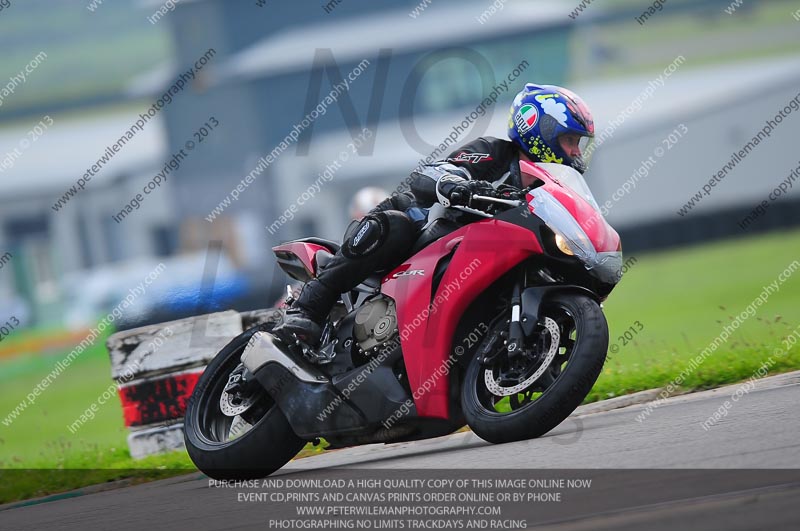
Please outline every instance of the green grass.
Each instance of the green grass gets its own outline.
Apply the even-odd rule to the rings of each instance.
[[[667,385],[686,367],[688,362],[720,334],[723,325],[742,310],[795,259],[800,259],[800,230],[640,256],[605,304],[613,345],[627,328],[639,320],[643,328],[630,343],[613,352],[587,402]],[[0,502],[20,499],[125,477],[156,478],[195,470],[184,451],[137,461],[128,454],[121,407],[116,399],[102,406],[96,418],[73,435],[66,429],[110,384],[110,364],[102,340],[98,340],[27,409],[9,428],[0,422],[0,469],[82,470],[78,473],[41,473],[30,476],[15,475],[18,481],[0,481]],[[799,270],[714,354],[687,379],[685,388],[704,388],[749,378],[786,336],[800,324],[800,274]],[[1,422],[66,353],[45,357],[29,356],[0,364],[0,418]],[[800,347],[773,365],[771,373],[800,368]],[[306,448],[304,455],[320,452],[320,448]]]
[[[609,360],[589,399],[596,400],[667,385],[705,348],[722,332],[724,326],[740,313],[794,260],[800,260],[800,232],[794,231],[641,256],[604,305],[610,328],[611,343],[619,346],[619,352],[609,354]],[[749,378],[800,323],[800,271],[797,271],[737,331],[688,378],[684,387],[691,389],[704,388]],[[771,368],[776,372],[800,368],[800,349],[793,349]],[[638,320],[644,328],[628,345],[622,345],[619,336]]]
[[[107,404],[99,410],[96,418],[82,427],[73,437],[66,428],[106,390],[111,381],[110,363],[102,340],[98,339],[93,347],[87,350],[62,374],[8,427],[0,422],[0,468],[78,467],[93,460],[85,458],[95,452],[97,448],[111,449],[124,446],[125,429],[122,425],[121,408],[117,402]],[[40,358],[30,356],[8,362],[0,374],[0,384],[3,388],[3,396],[0,400],[2,419],[19,404],[66,353]]]
[[[8,426],[0,422],[0,503],[78,488],[87,485],[125,478],[155,479],[194,470],[184,451],[133,462],[128,451],[120,404],[117,400],[101,407],[95,419],[82,427],[74,436],[65,428],[104,392],[110,383],[110,362],[102,338],[87,350],[36,399],[33,405],[29,407]],[[0,364],[0,385],[3,389],[0,405],[2,420],[15,408],[68,352],[50,356],[25,356]]]
[[[579,57],[598,46],[604,50],[607,57],[599,60],[595,57],[576,62],[572,80],[589,80],[649,73],[657,75],[681,52],[688,60],[682,68],[703,68],[713,65],[794,55],[800,52],[800,41],[791,36],[797,31],[797,23],[790,14],[798,8],[791,0],[778,0],[770,2],[746,2],[731,16],[722,10],[727,4],[698,13],[683,13],[678,8],[679,2],[671,2],[641,25],[632,17],[620,21],[600,24],[590,32],[577,32],[572,44],[572,53]],[[636,8],[636,12],[644,11],[647,6],[639,2],[616,2],[616,7]],[[726,39],[731,40],[727,44],[718,45]]]
[[[4,111],[45,104],[62,103],[76,100],[120,94],[135,77],[151,70],[169,59],[172,52],[168,23],[153,25],[146,20],[148,10],[132,2],[106,2],[93,13],[84,8],[88,2],[71,3],[42,0],[16,2],[0,16],[0,44],[4,52],[0,58],[0,78],[3,86],[40,52],[45,51],[47,57],[16,92],[7,98],[3,106]]]
[[[82,426],[74,435],[66,428],[106,391],[111,382],[111,368],[103,337],[83,353],[25,410],[8,427],[1,422],[14,409],[68,352],[47,356],[28,355],[0,363],[0,386],[3,390],[0,400],[0,503],[30,498],[125,478],[137,480],[158,479],[196,471],[185,450],[138,460],[131,459],[126,440],[128,432],[123,423],[122,409],[118,399],[101,405],[95,418]],[[321,447],[309,446],[301,452],[300,457],[322,452]],[[39,335],[37,330],[25,333]]]

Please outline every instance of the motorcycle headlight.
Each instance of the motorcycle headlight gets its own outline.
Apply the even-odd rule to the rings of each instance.
[[[558,249],[563,253],[570,256],[574,256],[575,253],[573,251],[570,247],[565,238],[561,234],[557,233],[555,235],[555,242]]]

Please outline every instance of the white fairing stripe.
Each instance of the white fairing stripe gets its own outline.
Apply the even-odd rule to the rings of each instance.
[[[591,241],[572,214],[551,194],[547,191],[542,189],[535,189],[530,203],[534,214],[540,218],[549,228],[563,237],[574,254],[583,264],[586,269],[593,272],[598,279],[606,283],[616,284],[621,277],[622,265],[622,255],[620,251],[598,253]]]

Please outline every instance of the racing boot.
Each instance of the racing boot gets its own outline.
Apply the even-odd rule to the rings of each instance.
[[[282,322],[273,329],[272,333],[286,342],[294,342],[295,337],[313,348],[318,346],[325,322],[339,295],[317,279],[312,279],[304,287],[298,298],[286,312]]]

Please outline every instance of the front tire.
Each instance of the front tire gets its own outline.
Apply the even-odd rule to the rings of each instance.
[[[227,416],[222,410],[220,400],[230,374],[240,365],[240,357],[250,338],[255,332],[265,329],[263,325],[246,331],[226,345],[208,366],[196,385],[186,411],[184,429],[184,440],[190,458],[200,471],[214,479],[229,480],[258,479],[267,476],[282,467],[303,448],[305,442],[294,433],[285,417],[266,391],[254,382],[254,395],[250,397],[253,403],[248,410],[234,417]]]
[[[536,438],[548,432],[568,417],[584,400],[602,371],[608,346],[608,329],[606,320],[597,302],[583,294],[559,293],[542,304],[542,316],[549,328],[542,327],[539,338],[526,338],[526,359],[530,359],[530,366],[519,379],[523,384],[536,377],[530,385],[516,392],[517,386],[502,387],[492,378],[508,370],[507,359],[504,354],[494,357],[488,366],[484,364],[479,354],[472,358],[466,372],[461,397],[462,407],[469,426],[480,437],[492,443],[502,443]],[[483,343],[489,342],[493,334],[502,332],[508,326],[505,319],[500,319],[491,329]],[[537,345],[528,344],[537,341],[539,349],[549,352],[551,361],[542,367],[549,357],[535,352]],[[558,342],[552,341],[558,333]],[[506,348],[499,341],[501,349]],[[549,335],[551,343],[546,342]]]

